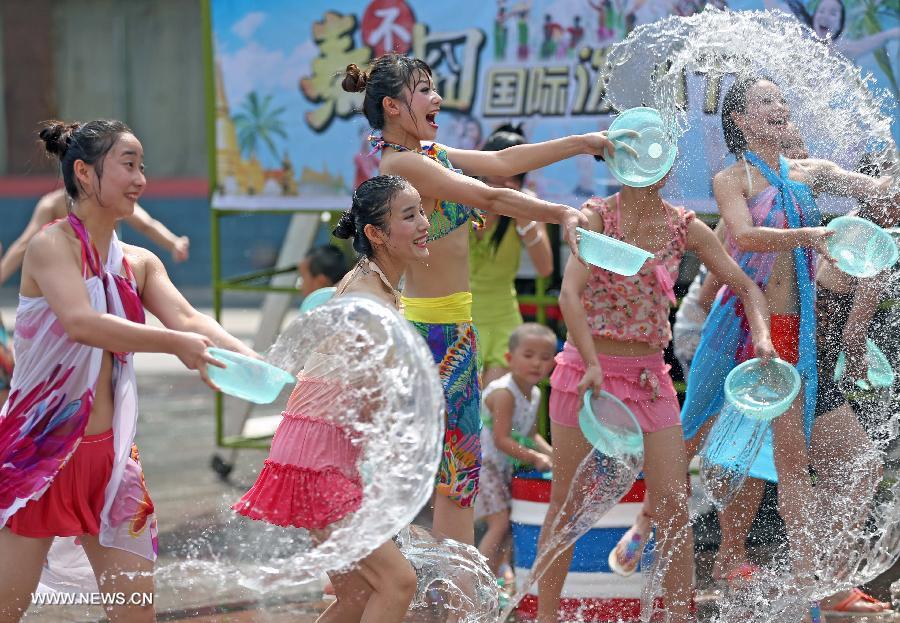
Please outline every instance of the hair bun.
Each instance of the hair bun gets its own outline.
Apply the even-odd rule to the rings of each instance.
[[[353,216],[350,210],[343,212],[339,220],[332,233],[336,237],[342,239],[350,239],[356,237],[356,227]]]
[[[348,92],[363,92],[365,89],[368,82],[368,75],[355,64],[349,64],[345,71],[345,76],[342,82],[342,88]]]
[[[60,121],[47,121],[39,132],[39,137],[44,143],[46,151],[50,154],[62,158],[67,150],[71,141],[72,134],[81,126],[77,123],[73,123],[68,125]]]
[[[523,124],[514,125],[511,123],[504,123],[493,130],[492,135],[496,135],[502,133],[509,133],[517,135],[523,138],[525,137],[523,128]]]

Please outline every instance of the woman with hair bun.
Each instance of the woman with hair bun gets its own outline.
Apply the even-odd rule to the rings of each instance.
[[[98,120],[83,124],[47,122],[39,133],[48,153],[58,158],[66,190],[73,203],[67,217],[45,227],[28,244],[23,263],[15,336],[16,362],[8,400],[0,413],[0,621],[16,621],[25,613],[45,565],[70,588],[83,580],[76,571],[90,563],[102,593],[151,594],[157,546],[155,510],[145,485],[134,438],[138,413],[133,352],[171,352],[215,390],[205,366],[220,365],[206,350],[214,345],[257,356],[212,319],[197,312],[171,283],[160,260],[146,249],[120,243],[115,234],[116,222],[132,214],[145,185],[142,144],[122,121]],[[155,620],[153,605],[104,603],[108,617],[113,621],[146,622]],[[166,328],[145,326],[145,308],[157,317]]]
[[[361,449],[340,426],[332,423],[336,396],[342,393],[333,380],[318,377],[304,369],[298,379],[272,443],[270,453],[255,484],[232,508],[244,516],[281,526],[309,529],[314,541],[322,542],[329,536],[333,524],[361,507],[363,487],[356,465]],[[333,233],[339,238],[350,239],[361,259],[339,284],[335,296],[364,293],[397,310],[400,304],[399,280],[411,262],[428,259],[428,225],[418,192],[403,178],[384,174],[364,181],[353,194],[352,207],[342,216]],[[316,621],[402,622],[416,589],[416,573],[391,539],[362,559],[353,571],[329,574],[337,599]],[[362,414],[366,405],[357,403],[348,407]],[[348,396],[359,396],[352,392],[342,392]]]
[[[429,222],[430,261],[412,263],[405,276],[404,314],[426,340],[438,365],[446,399],[447,421],[443,454],[436,485],[433,532],[438,537],[447,537],[473,545],[473,503],[477,494],[480,463],[480,391],[478,379],[476,335],[472,319],[472,296],[469,285],[469,222],[483,226],[483,211],[529,220],[559,223],[570,247],[577,256],[575,227],[588,225],[585,216],[573,208],[545,201],[509,188],[493,188],[469,176],[514,176],[583,153],[598,155],[611,154],[616,147],[604,133],[585,134],[491,152],[455,149],[434,143],[438,125],[436,121],[442,99],[435,89],[431,69],[423,60],[388,53],[374,60],[366,73],[353,64],[347,66],[342,88],[350,92],[365,92],[362,110],[374,131],[373,146],[382,152],[380,172],[405,177],[422,197]],[[454,161],[466,174],[451,165]]]

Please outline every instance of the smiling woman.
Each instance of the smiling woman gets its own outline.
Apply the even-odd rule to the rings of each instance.
[[[159,259],[144,249],[119,243],[114,230],[119,220],[132,214],[145,186],[142,144],[121,121],[99,120],[84,124],[48,122],[39,134],[48,153],[57,157],[71,206],[68,216],[44,228],[29,243],[24,257],[15,335],[17,366],[13,371],[9,397],[0,414],[0,621],[18,620],[28,606],[28,595],[36,589],[44,562],[55,539],[66,538],[48,557],[60,580],[72,582],[71,569],[85,566],[87,554],[103,592],[153,592],[152,571],[157,549],[155,516],[133,441],[138,413],[133,352],[173,353],[215,389],[207,376],[206,365],[220,365],[206,350],[215,345],[257,356],[210,318],[196,312],[171,283]],[[107,605],[110,620],[154,621],[153,606]],[[145,326],[145,306],[166,328]]]
[[[611,155],[616,148],[603,132],[574,136],[492,152],[455,149],[434,143],[442,99],[435,89],[431,69],[423,60],[388,53],[374,60],[366,73],[354,64],[348,65],[342,85],[347,92],[365,92],[362,109],[372,128],[381,134],[372,137],[374,146],[382,151],[380,173],[404,176],[419,193],[429,221],[429,260],[411,263],[405,275],[404,313],[428,343],[444,384],[447,412],[444,452],[436,484],[434,531],[435,535],[473,544],[473,503],[478,492],[481,457],[480,438],[480,389],[478,380],[476,335],[471,315],[472,297],[469,286],[469,222],[483,227],[483,211],[543,222],[559,223],[567,242],[577,256],[575,227],[587,225],[587,217],[570,207],[545,201],[510,188],[493,188],[470,176],[514,176],[580,154]],[[451,161],[463,169],[454,168]]]

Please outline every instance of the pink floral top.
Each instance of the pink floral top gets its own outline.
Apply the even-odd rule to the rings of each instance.
[[[636,275],[627,277],[593,266],[581,298],[593,336],[623,341],[644,342],[664,350],[672,338],[669,316],[670,304],[675,305],[674,285],[685,248],[688,227],[695,217],[694,212],[663,202],[667,209],[667,219],[671,235],[667,245],[646,262]],[[603,234],[622,240],[622,235],[619,229],[619,195],[615,194],[613,206],[603,198],[592,197],[581,206],[600,214],[603,224]]]

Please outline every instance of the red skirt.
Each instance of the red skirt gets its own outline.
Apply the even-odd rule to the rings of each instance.
[[[115,458],[113,431],[111,429],[103,433],[84,436],[73,454],[57,474],[50,486],[38,499],[29,502],[8,520],[7,525],[12,532],[20,536],[35,538],[80,536],[85,534],[98,535],[100,531],[100,516],[105,500],[105,491],[111,475]]]
[[[326,419],[285,412],[283,418],[274,436],[270,453],[254,485],[232,508],[241,515],[277,525],[309,529],[322,529],[360,508],[364,486],[356,467],[361,450],[352,441],[350,433]]]

